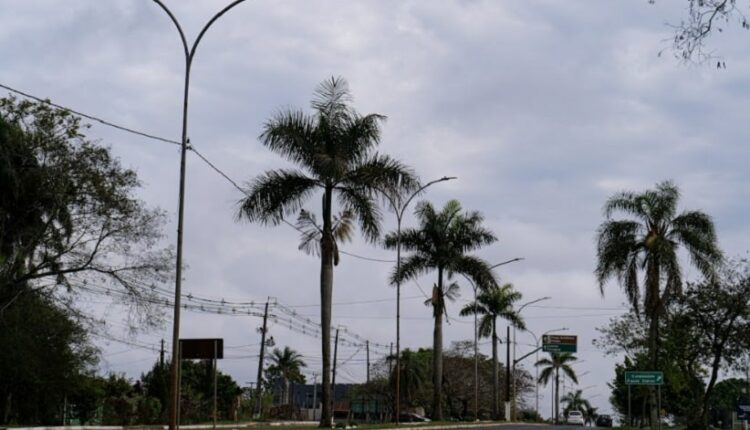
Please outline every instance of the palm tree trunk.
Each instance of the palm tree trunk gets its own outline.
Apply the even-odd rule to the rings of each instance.
[[[322,392],[321,399],[322,405],[321,418],[319,426],[327,428],[331,426],[331,362],[330,358],[331,336],[331,326],[333,275],[333,248],[331,230],[332,232],[331,206],[332,202],[332,190],[331,186],[326,186],[323,205],[323,232],[321,240],[321,266],[320,283],[321,305],[322,371]]]
[[[657,262],[651,262],[647,269],[648,272],[647,287],[650,291],[651,302],[646,304],[646,310],[648,314],[650,322],[649,327],[649,352],[652,369],[654,371],[659,370],[659,316],[661,311],[660,294],[660,269]],[[654,430],[658,428],[659,413],[657,404],[656,387],[652,385],[649,388],[650,418],[650,428]],[[650,295],[647,291],[647,297]]]
[[[556,368],[555,371],[555,423],[559,425],[559,368]]]
[[[433,343],[433,420],[442,421],[443,417],[442,412],[442,389],[443,371],[442,348],[442,326],[444,309],[443,296],[443,268],[438,268],[438,281],[437,290],[435,294],[434,316],[435,320],[434,324]]]
[[[498,340],[496,330],[496,317],[493,317],[492,322],[492,343],[493,365],[492,383],[493,385],[493,403],[492,407],[493,415],[493,419],[499,419],[499,383],[498,378],[499,374],[498,357],[498,347],[497,342]]]

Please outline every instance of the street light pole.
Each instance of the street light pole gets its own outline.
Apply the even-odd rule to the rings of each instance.
[[[536,414],[540,416],[539,407],[539,371],[537,366],[535,364],[535,390],[536,400],[535,404],[536,408]],[[538,352],[540,347],[539,343],[541,339],[536,336],[532,331],[527,329],[528,332],[534,337],[536,348],[535,359],[537,363],[539,361],[538,356]],[[549,330],[543,333],[542,337],[547,334],[558,331],[565,331],[570,330],[566,327]]]
[[[153,0],[169,17],[177,29],[182,43],[185,60],[185,69],[183,95],[182,124],[178,208],[178,217],[175,282],[175,292],[173,316],[172,358],[171,362],[170,381],[169,426],[169,430],[176,430],[179,425],[178,413],[179,403],[179,363],[180,359],[179,342],[181,290],[183,248],[184,214],[186,158],[189,142],[187,135],[188,119],[189,84],[192,63],[197,47],[208,29],[214,22],[228,11],[245,0],[235,0],[214,15],[204,26],[190,48],[184,33],[180,24],[174,15],[161,0]]]
[[[478,329],[477,312],[474,312],[474,414],[475,420],[478,420],[478,406],[479,400],[478,377]],[[524,260],[524,257],[517,257],[512,259],[495,264],[489,267],[490,270],[511,263]],[[463,275],[466,280],[472,285],[474,296],[474,303],[477,304],[477,285],[468,276]],[[493,371],[493,381],[497,379],[497,375],[494,375],[494,369]],[[495,403],[498,400],[493,398]],[[493,414],[495,407],[493,404]],[[494,368],[494,362],[493,364],[493,370]]]
[[[512,409],[513,421],[516,417],[516,410],[517,408],[516,403],[517,399],[515,394],[516,388],[515,368],[516,362],[516,326],[514,323],[513,328],[513,359],[512,363],[513,369],[512,369],[513,399],[513,405]],[[523,309],[528,306],[542,301],[552,299],[548,295],[528,302],[520,306],[517,312],[520,315]]]
[[[403,202],[401,195],[392,195],[385,192],[380,192],[389,203],[396,216],[397,222],[397,247],[396,273],[400,273],[401,261],[401,226],[404,213],[411,201],[428,187],[437,183],[452,180],[458,178],[444,176],[444,177],[431,181],[422,186],[413,193]],[[396,385],[395,389],[396,393],[395,398],[395,421],[398,425],[400,417],[400,308],[401,286],[401,280],[396,278],[397,299],[396,320]]]

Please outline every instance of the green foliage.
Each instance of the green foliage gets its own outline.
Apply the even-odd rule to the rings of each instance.
[[[291,400],[290,383],[305,383],[305,377],[302,373],[302,368],[307,366],[303,360],[301,355],[286,345],[283,350],[275,348],[270,355],[269,359],[271,363],[267,370],[268,375],[279,377],[283,380],[284,388],[282,395],[282,402],[285,404],[291,404]]]
[[[0,314],[22,295],[35,288],[50,288],[58,294],[84,289],[88,286],[105,286],[126,291],[145,322],[154,322],[157,315],[149,304],[141,284],[168,280],[170,271],[171,251],[157,248],[165,218],[161,211],[146,208],[134,195],[140,184],[134,171],[122,167],[106,147],[86,140],[79,118],[45,104],[5,98],[0,100],[0,174],[2,190],[0,200]]]
[[[437,282],[433,285],[432,297],[425,303],[432,306],[435,323],[433,338],[433,350],[437,352],[433,357],[433,419],[442,421],[442,385],[443,381],[442,332],[443,316],[446,312],[446,299],[454,299],[458,292],[458,284],[450,281],[456,274],[464,275],[473,281],[479,288],[486,289],[496,285],[496,281],[487,262],[469,253],[496,241],[496,237],[482,225],[483,217],[477,211],[464,213],[459,201],[451,200],[438,212],[431,203],[426,201],[420,202],[414,211],[419,223],[419,228],[409,228],[388,234],[385,238],[384,244],[386,248],[395,249],[400,245],[404,250],[413,252],[394,271],[391,277],[391,283],[399,283],[405,280],[416,278],[432,271],[437,271]]]
[[[732,414],[736,409],[737,400],[743,399],[750,400],[748,391],[750,388],[748,381],[736,378],[722,380],[716,384],[709,403],[709,421],[711,425],[719,426],[719,420],[725,425],[732,422]]]
[[[62,406],[66,396],[86,396],[96,390],[87,374],[91,372],[97,361],[97,351],[90,345],[85,328],[72,317],[67,309],[61,307],[50,298],[38,292],[31,292],[18,297],[14,306],[7,308],[0,319],[0,365],[0,424],[9,423],[45,425],[62,423]],[[84,415],[92,416],[89,408]]]

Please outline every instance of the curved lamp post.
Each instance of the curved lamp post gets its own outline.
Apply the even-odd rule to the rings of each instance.
[[[517,326],[513,325],[513,346],[512,369],[512,373],[511,371],[512,379],[513,407],[512,409],[513,421],[516,417],[516,403],[517,399],[515,394],[516,390],[515,365],[516,367],[516,327]],[[545,296],[525,303],[520,306],[517,312],[520,315],[523,309],[528,306],[539,302],[551,299],[549,296]]]
[[[479,400],[478,377],[478,317],[475,311],[474,316],[474,413],[475,421],[478,421],[478,404]],[[524,257],[518,257],[492,265],[489,269],[491,270],[498,267],[515,262],[524,260]],[[477,291],[478,287],[467,275],[462,275],[472,286],[475,304],[477,301]],[[493,376],[493,378],[497,378],[497,376]]]
[[[457,179],[457,177],[449,177],[446,176],[426,183],[406,198],[399,195],[393,195],[383,192],[381,193],[388,202],[396,215],[397,223],[397,249],[396,272],[400,272],[401,260],[401,225],[404,213],[408,206],[415,197],[423,192],[426,188],[437,183]],[[401,281],[397,277],[396,287],[397,291],[396,326],[396,370],[395,421],[398,425],[400,416],[400,313]]]
[[[540,416],[539,409],[539,383],[538,381],[539,377],[538,373],[539,371],[537,366],[535,365],[535,386],[536,404],[535,402],[536,410],[536,414]],[[538,356],[538,351],[540,347],[539,343],[541,339],[535,335],[532,331],[527,329],[527,331],[534,337],[536,348],[537,349],[535,359],[537,363],[539,361]],[[563,328],[559,328],[546,331],[542,334],[542,337],[547,334],[559,331],[566,331],[570,329],[566,327],[561,327]]]
[[[190,75],[192,63],[197,47],[208,29],[215,21],[231,9],[246,0],[235,0],[214,15],[203,27],[190,48],[182,28],[175,16],[161,0],[153,0],[169,17],[177,29],[182,43],[185,60],[185,67],[183,101],[179,190],[178,217],[175,290],[173,322],[172,355],[170,377],[169,430],[176,430],[179,426],[179,338],[183,247],[185,184],[186,162],[186,154],[189,142],[187,135],[189,88]]]

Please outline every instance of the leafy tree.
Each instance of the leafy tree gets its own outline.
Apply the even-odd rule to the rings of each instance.
[[[99,352],[90,344],[85,327],[71,315],[71,311],[40,291],[32,291],[17,297],[13,306],[7,308],[0,319],[0,356],[0,424],[59,425],[62,421],[61,413],[66,396],[77,397],[85,392],[90,379],[88,375],[94,371]]]
[[[477,211],[462,213],[460,202],[451,199],[439,212],[427,201],[420,202],[414,210],[420,227],[401,230],[400,243],[404,250],[413,252],[401,265],[399,271],[394,271],[390,281],[394,283],[416,278],[433,270],[437,270],[437,282],[433,287],[430,303],[433,308],[434,325],[433,344],[433,419],[442,420],[442,381],[443,377],[442,336],[443,316],[445,312],[445,300],[454,296],[458,288],[456,283],[446,283],[456,274],[463,274],[471,279],[482,288],[488,288],[496,284],[489,265],[483,260],[468,253],[498,240],[491,232],[482,226],[483,217]],[[398,233],[394,232],[387,235],[385,239],[385,248],[394,249],[399,241]]]
[[[546,385],[554,378],[555,390],[555,423],[559,423],[559,405],[560,401],[559,394],[559,376],[561,369],[573,382],[577,383],[577,377],[573,368],[569,365],[578,358],[570,353],[550,353],[550,358],[543,358],[536,362],[535,366],[542,368],[537,382]]]
[[[498,338],[496,325],[498,317],[505,319],[521,330],[525,330],[525,323],[514,307],[515,303],[522,299],[522,294],[514,289],[510,283],[502,286],[492,286],[478,295],[476,301],[466,305],[460,312],[461,317],[473,314],[482,315],[478,329],[480,337],[492,337],[492,345],[493,375],[492,379],[493,387],[493,406],[492,411],[494,420],[499,418],[499,384],[498,373],[499,369],[498,360]]]
[[[678,188],[671,181],[656,184],[656,189],[640,193],[620,192],[611,197],[604,206],[606,221],[602,223],[597,232],[598,246],[597,250],[598,262],[596,273],[602,295],[607,281],[614,277],[618,280],[636,314],[641,310],[641,297],[643,297],[643,309],[649,321],[648,349],[653,369],[659,369],[659,319],[670,302],[682,293],[682,272],[677,252],[680,247],[686,250],[695,268],[709,279],[714,277],[716,266],[722,262],[712,219],[701,211],[687,211],[677,214],[677,205],[680,195]],[[655,390],[652,386],[650,391],[651,417],[652,426],[656,425],[658,418]],[[644,272],[644,291],[642,295],[638,273]],[[626,219],[612,219],[613,213],[622,213],[630,217]]]
[[[282,350],[275,348],[269,358],[271,364],[267,371],[272,375],[280,376],[284,382],[284,391],[282,397],[284,404],[290,404],[290,383],[305,383],[305,378],[301,371],[306,365],[300,354],[287,346]]]
[[[691,351],[695,362],[709,370],[707,385],[688,427],[697,429],[708,427],[710,402],[721,369],[728,370],[745,356],[747,349],[750,344],[750,304],[747,299],[750,295],[750,266],[745,262],[733,262],[725,267],[720,273],[719,278],[689,285],[686,294],[680,301],[675,313],[673,325],[677,328],[690,331],[679,340],[686,342],[683,347]]]
[[[181,374],[181,388],[182,396],[180,409],[181,413],[181,422],[188,424],[206,422],[212,420],[213,410],[213,391],[214,377],[212,360],[197,361],[193,360],[183,360]],[[232,419],[236,398],[241,394],[241,390],[237,383],[230,376],[219,371],[216,378],[217,386],[217,398],[218,420],[227,420]]]
[[[732,422],[732,414],[736,409],[737,400],[744,399],[750,400],[748,396],[748,385],[747,381],[737,378],[731,378],[720,381],[716,384],[712,393],[709,406],[709,421],[714,426],[719,426],[719,420],[725,425]]]
[[[122,167],[107,148],[85,139],[80,119],[66,111],[55,109],[46,104],[3,98],[0,102],[0,200],[0,318],[23,294],[42,289],[59,294],[84,291],[96,287],[105,287],[127,291],[142,322],[156,322],[150,299],[152,294],[143,285],[166,281],[170,275],[171,252],[167,249],[158,249],[165,217],[161,211],[148,208],[133,195],[140,184],[134,171]]]
[[[380,124],[385,117],[378,114],[360,115],[350,107],[351,97],[346,81],[341,78],[332,78],[319,85],[312,103],[313,116],[298,110],[282,111],[266,123],[259,140],[268,148],[298,165],[301,169],[280,169],[266,172],[251,182],[246,190],[247,196],[241,200],[238,217],[253,222],[277,225],[301,209],[304,203],[316,191],[322,191],[322,225],[318,225],[308,212],[300,213],[298,224],[302,234],[303,249],[320,253],[321,273],[322,393],[321,426],[329,426],[331,418],[330,403],[330,355],[331,301],[333,285],[333,268],[339,260],[338,240],[347,240],[348,236],[334,226],[334,196],[342,209],[340,220],[355,219],[367,240],[374,241],[379,237],[381,214],[375,199],[375,192],[382,191],[397,194],[401,191],[415,189],[418,183],[411,170],[392,158],[374,152],[381,138]]]
[[[409,407],[418,406],[428,406],[417,404],[416,399],[419,392],[428,385],[431,373],[430,370],[431,351],[424,349],[413,351],[407,348],[401,352],[400,367],[401,374],[400,379],[402,388],[402,392],[405,398],[404,404]]]

